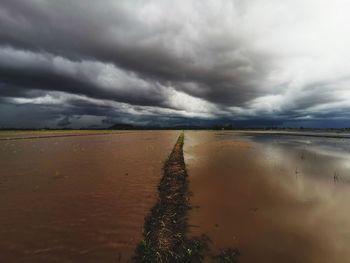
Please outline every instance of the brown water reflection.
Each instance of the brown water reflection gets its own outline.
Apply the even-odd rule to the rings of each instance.
[[[347,207],[350,200],[350,187],[348,179],[350,175],[349,156],[349,144],[347,140],[336,139],[279,137],[253,137],[231,132],[186,132],[185,154],[188,172],[190,177],[190,187],[193,194],[191,201],[193,205],[199,207],[191,211],[190,217],[191,231],[194,236],[205,232],[212,240],[214,250],[227,247],[238,247],[241,252],[240,262],[350,262],[350,213]],[[336,173],[338,180],[333,180]]]
[[[141,237],[144,218],[154,204],[157,193],[156,187],[162,175],[162,167],[178,136],[178,132],[144,132],[135,132],[96,136],[72,137],[0,141],[0,262],[124,262],[129,259]]]

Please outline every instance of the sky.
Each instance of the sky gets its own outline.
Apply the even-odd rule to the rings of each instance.
[[[108,127],[116,123],[127,123],[137,125],[208,125],[222,123],[238,126],[315,127],[350,127],[350,2],[346,0],[182,0],[175,1],[160,0],[0,0],[0,128],[99,128]]]

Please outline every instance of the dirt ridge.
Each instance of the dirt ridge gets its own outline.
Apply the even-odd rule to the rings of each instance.
[[[203,253],[207,247],[207,241],[205,237],[187,239],[186,234],[188,229],[187,218],[187,213],[190,208],[189,201],[189,194],[187,176],[183,153],[184,133],[182,132],[177,141],[169,157],[164,166],[164,175],[158,187],[159,193],[158,201],[145,220],[143,239],[137,247],[134,262],[201,262],[203,258]]]
[[[202,262],[206,256],[217,262],[238,263],[239,250],[230,248],[221,249],[219,255],[211,255],[209,246],[210,240],[205,234],[199,237],[187,238],[188,226],[188,212],[191,207],[189,201],[190,192],[189,191],[186,167],[184,160],[183,149],[184,141],[185,137],[183,131],[177,141],[169,157],[164,165],[164,175],[160,182],[158,189],[159,194],[157,203],[152,209],[150,213],[145,219],[143,235],[143,240],[138,244],[133,262],[147,262],[145,263],[157,262],[161,263],[166,262]]]

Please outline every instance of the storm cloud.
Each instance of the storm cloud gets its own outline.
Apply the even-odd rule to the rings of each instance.
[[[90,0],[1,0],[0,8],[0,127],[89,127],[105,127],[115,122],[168,125],[216,122],[222,120],[226,122],[277,123],[281,126],[297,124],[324,126],[325,122],[348,125],[350,105],[350,53],[348,49],[350,42],[350,5],[344,0],[279,0],[169,1],[154,0],[116,1],[108,0],[101,2]]]

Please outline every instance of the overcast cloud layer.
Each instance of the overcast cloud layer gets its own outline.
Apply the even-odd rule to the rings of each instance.
[[[252,126],[262,125],[343,127],[350,126],[350,3],[344,0],[251,0],[213,1],[115,0],[96,1],[90,0],[1,0],[0,5],[0,127],[106,127],[114,123],[156,124],[160,125],[224,123],[248,123]]]

